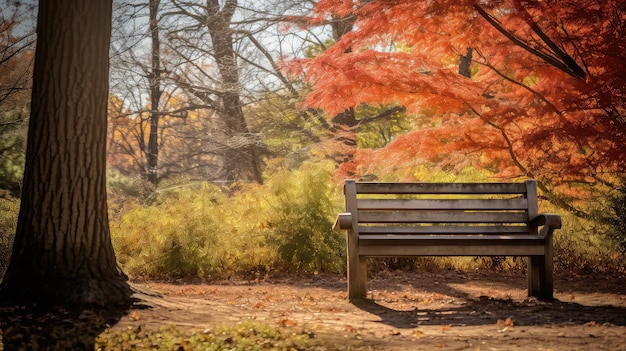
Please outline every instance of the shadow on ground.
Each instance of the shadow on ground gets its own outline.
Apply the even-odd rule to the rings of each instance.
[[[110,326],[118,322],[121,317],[128,313],[128,308],[122,306],[105,310],[93,308],[42,307],[32,306],[11,306],[9,307],[0,307],[0,350],[94,350],[96,337]]]
[[[626,326],[626,308],[614,306],[587,306],[575,303],[558,301],[544,302],[531,299],[520,302],[509,300],[482,297],[474,300],[467,300],[454,307],[436,308],[416,307],[412,310],[398,310],[385,306],[383,302],[379,303],[371,299],[355,300],[354,305],[363,310],[380,317],[382,323],[399,328],[414,328],[421,325],[443,325],[460,326],[493,325],[508,319],[517,326],[576,325],[601,325],[606,324],[618,326]]]

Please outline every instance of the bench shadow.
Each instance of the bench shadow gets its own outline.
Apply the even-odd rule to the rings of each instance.
[[[423,306],[411,309],[397,310],[370,299],[364,299],[352,301],[354,305],[362,310],[375,315],[379,317],[381,323],[398,328],[415,328],[421,325],[438,325],[465,326],[496,325],[508,319],[518,326],[573,325],[600,325],[607,324],[617,326],[626,326],[626,308],[614,306],[588,306],[570,302],[564,302],[556,300],[546,302],[529,299],[520,302],[507,299],[494,299],[486,297],[481,297],[477,299],[471,299],[460,302],[453,307],[447,307],[443,308]]]
[[[479,282],[485,289],[480,295],[490,295],[492,287],[496,290],[505,287],[520,291],[525,289],[526,274],[491,274],[447,272],[432,273],[413,273],[401,275],[401,281],[389,279],[391,277],[374,277],[370,288],[380,291],[393,291],[397,294],[404,293],[407,286],[413,286],[416,291],[427,292],[449,297],[445,303],[436,303],[424,304],[417,301],[405,301],[400,309],[396,309],[394,303],[376,300],[376,294],[371,298],[351,301],[355,306],[380,318],[381,323],[399,328],[413,328],[423,325],[451,325],[462,326],[495,325],[510,318],[515,325],[522,326],[567,325],[604,325],[626,326],[626,307],[617,305],[592,305],[555,299],[551,301],[539,301],[534,298],[511,298],[511,296],[478,296],[476,290],[471,294],[457,287],[469,282]],[[592,277],[567,275],[557,278],[555,285],[559,294],[577,296],[581,294],[607,293],[621,295],[626,295],[626,286],[619,277],[610,279],[596,276]]]

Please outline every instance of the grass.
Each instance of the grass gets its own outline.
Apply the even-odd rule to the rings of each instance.
[[[268,350],[343,350],[352,349],[348,346],[332,345],[318,338],[313,331],[288,327],[275,328],[258,322],[243,322],[233,325],[225,325],[200,331],[196,330],[182,330],[172,326],[164,327],[156,331],[144,331],[130,327],[115,332],[106,331],[96,338],[95,350],[117,350],[122,351],[129,350],[170,350],[174,351],[185,350],[222,350],[237,351]]]

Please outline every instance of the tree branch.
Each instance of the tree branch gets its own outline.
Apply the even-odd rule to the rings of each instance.
[[[540,58],[549,64],[577,79],[585,79],[585,72],[565,53],[562,53],[570,59],[563,63],[563,58],[558,57],[558,53],[555,53],[556,57],[533,48],[528,44],[504,28],[499,21],[489,14],[478,5],[474,5],[474,7],[481,16],[506,37],[515,44],[532,54]],[[543,34],[548,41],[554,45],[552,41]],[[573,63],[574,66],[569,66]],[[546,44],[550,46],[547,42]]]

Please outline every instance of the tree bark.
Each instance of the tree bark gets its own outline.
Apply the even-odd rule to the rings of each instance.
[[[112,1],[55,0],[40,2],[39,7],[37,44],[23,192],[12,256],[0,287],[2,299],[60,305],[89,304],[106,305],[130,302],[131,291],[126,277],[118,267],[110,238],[106,197],[106,122],[109,66],[108,59],[111,30]]]
[[[207,0],[207,14],[206,25],[212,41],[214,51],[213,55],[216,61],[223,88],[219,95],[222,103],[220,114],[224,121],[226,128],[225,132],[228,139],[228,143],[224,157],[224,169],[225,177],[228,182],[239,180],[252,180],[260,184],[263,182],[261,164],[257,154],[255,146],[249,138],[249,130],[244,117],[240,95],[241,93],[236,55],[233,45],[233,36],[230,24],[237,6],[237,0],[227,0],[221,9],[219,0]]]
[[[158,167],[159,145],[158,141],[159,119],[160,115],[159,112],[160,102],[162,94],[161,81],[160,44],[158,21],[158,15],[160,0],[150,0],[149,3],[149,27],[151,35],[152,52],[151,53],[151,70],[149,80],[151,104],[151,108],[149,120],[149,135],[147,149],[147,180],[156,188],[158,181]]]

